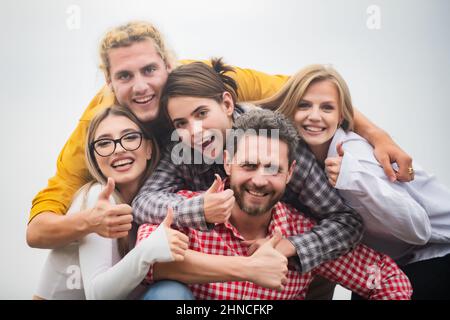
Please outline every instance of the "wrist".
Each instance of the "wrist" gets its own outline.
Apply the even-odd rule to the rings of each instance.
[[[89,218],[89,214],[92,209],[87,209],[68,216],[72,221],[71,221],[75,227],[76,230],[82,237],[90,233],[95,233],[95,227],[91,222]]]
[[[287,238],[283,238],[276,247],[276,249],[280,252],[287,258],[294,257],[292,256],[297,256],[297,252],[296,248],[292,242]]]
[[[374,146],[379,145],[383,145],[383,144],[392,142],[392,139],[389,134],[385,131],[379,128],[375,127],[368,129],[367,130],[366,136],[365,138]]]
[[[245,257],[241,256],[243,257],[236,257],[236,260],[231,263],[229,270],[230,270],[230,274],[232,279],[236,279],[238,281],[251,281],[252,275],[255,269],[254,268],[253,264],[254,258],[251,257],[253,256]]]

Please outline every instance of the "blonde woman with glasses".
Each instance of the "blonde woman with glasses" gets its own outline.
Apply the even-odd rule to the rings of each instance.
[[[128,297],[141,282],[154,262],[175,261],[183,260],[187,245],[187,236],[170,228],[173,217],[172,208],[168,209],[167,217],[161,224],[154,236],[143,241],[136,247],[129,251],[128,232],[131,228],[132,218],[131,209],[129,205],[143,182],[152,172],[159,157],[158,147],[154,139],[128,108],[113,106],[102,110],[92,121],[87,132],[86,154],[87,166],[93,180],[82,187],[76,194],[68,211],[68,215],[79,214],[91,217],[85,221],[95,221],[90,227],[92,231],[81,239],[51,250],[43,269],[35,298],[48,299],[123,299]],[[95,228],[104,225],[109,226],[108,221],[117,220],[112,229],[102,231],[113,233],[118,239],[102,237],[100,231]]]

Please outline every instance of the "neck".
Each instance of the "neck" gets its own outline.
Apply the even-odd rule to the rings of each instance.
[[[121,185],[116,186],[120,192],[120,194],[125,203],[130,204],[137,193],[139,189],[139,185],[138,181],[134,182]]]
[[[311,146],[312,145],[309,146],[316,159],[323,165],[327,156],[329,147],[331,143],[331,138],[330,140],[321,145]]]
[[[237,204],[235,204],[230,217],[230,223],[234,225],[244,239],[249,240],[261,239],[266,237],[269,224],[271,220],[272,216],[271,210],[265,213],[261,214],[257,216],[252,216],[241,210]]]

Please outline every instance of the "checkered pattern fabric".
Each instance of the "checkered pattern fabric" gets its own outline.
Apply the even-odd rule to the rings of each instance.
[[[191,290],[197,299],[247,299],[251,300],[260,299],[304,299],[309,285],[315,275],[321,275],[363,296],[373,299],[410,299],[412,290],[409,280],[398,267],[392,259],[385,255],[380,254],[369,248],[359,244],[355,249],[335,260],[323,264],[306,273],[301,273],[289,266],[287,286],[281,292],[262,287],[250,282],[235,282],[200,284],[190,285]],[[190,228],[181,229],[188,235],[190,240],[190,249],[209,254],[232,256],[247,256],[247,247],[241,243],[245,240],[234,226],[229,223],[216,225],[210,232],[200,231]],[[278,202],[272,211],[272,218],[268,230],[270,236],[276,228],[280,229],[285,237],[301,234],[310,231],[314,226],[314,222],[303,215],[291,206]],[[138,229],[138,243],[148,236],[156,229],[158,225],[144,224]],[[191,198],[196,196],[196,192],[182,191],[178,195]],[[152,281],[152,267],[146,279],[148,283]]]
[[[334,259],[350,251],[361,240],[363,227],[362,220],[350,207],[346,206],[335,189],[329,185],[326,175],[305,143],[301,141],[295,153],[297,163],[291,180],[287,187],[283,201],[291,204],[298,209],[312,217],[320,223],[314,227],[313,232],[307,232],[289,238],[296,248],[300,262],[297,269],[306,272],[323,263]],[[171,148],[166,149],[158,166],[150,177],[144,184],[132,203],[135,222],[139,224],[152,223],[161,223],[167,213],[167,206],[171,205],[174,210],[175,225],[180,228],[186,227],[204,231],[210,230],[215,226],[206,222],[203,207],[203,195],[199,194],[194,197],[187,199],[176,193],[184,189],[196,191],[203,191],[208,189],[214,181],[214,174],[218,174],[223,178],[227,177],[222,166],[218,164],[173,164],[171,157]],[[237,107],[234,114],[234,119],[244,113],[244,109]]]

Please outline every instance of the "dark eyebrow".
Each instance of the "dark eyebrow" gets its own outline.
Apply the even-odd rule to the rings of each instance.
[[[245,160],[239,163],[237,164],[240,165],[260,165],[260,162],[258,161]]]
[[[206,108],[208,106],[202,105],[198,106],[194,111],[192,111],[190,115],[194,115],[199,110],[202,108]],[[180,120],[184,120],[184,118],[177,118],[171,121],[173,122],[180,121]]]
[[[121,137],[122,136],[125,134],[133,132],[138,132],[138,130],[130,128],[129,128],[122,130],[120,133]],[[96,138],[96,140],[107,138],[113,139],[111,137],[111,134],[103,134]]]

